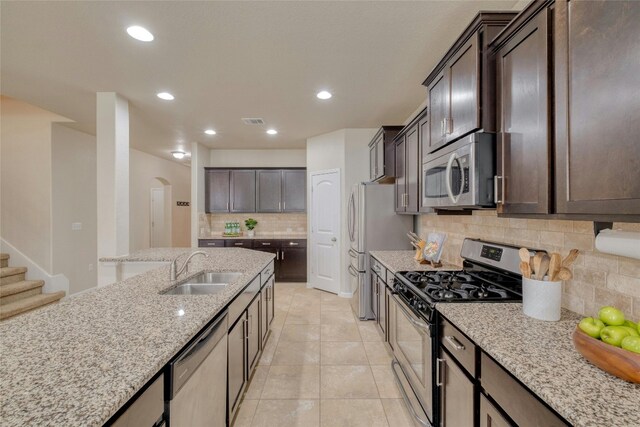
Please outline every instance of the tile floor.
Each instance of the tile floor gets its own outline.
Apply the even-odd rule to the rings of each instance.
[[[357,320],[353,314],[348,300],[325,292],[307,288],[305,284],[277,283],[275,293],[275,314],[271,335],[247,390],[233,427],[293,427],[337,427],[341,426],[358,427],[409,427],[413,425],[396,386],[390,366],[391,357],[375,324]]]

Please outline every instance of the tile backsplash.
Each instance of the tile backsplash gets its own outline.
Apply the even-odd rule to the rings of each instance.
[[[266,237],[282,235],[299,235],[306,238],[307,230],[307,213],[275,213],[271,214],[265,213],[220,214],[209,214],[201,213],[199,217],[199,234],[201,238],[220,237],[224,230],[225,222],[230,221],[240,222],[242,231],[246,234],[246,228],[243,222],[248,218],[252,218],[258,221],[255,231],[256,236],[262,236]]]
[[[586,315],[595,315],[602,305],[613,305],[621,309],[635,321],[640,320],[640,260],[604,254],[596,252],[594,244],[593,222],[587,221],[516,219],[499,218],[495,211],[474,211],[472,216],[453,216],[429,214],[419,216],[419,234],[424,238],[428,232],[435,231],[448,233],[443,253],[443,260],[461,265],[460,250],[464,238],[468,237],[562,253],[563,258],[573,248],[580,249],[580,254],[573,267],[574,279],[563,284],[562,305],[575,312]],[[640,231],[640,223],[614,223],[614,229],[633,231]]]

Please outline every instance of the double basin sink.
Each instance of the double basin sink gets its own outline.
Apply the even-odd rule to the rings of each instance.
[[[240,272],[203,272],[174,287],[160,293],[170,295],[208,295],[218,293],[222,291],[231,283],[232,283],[244,274]]]

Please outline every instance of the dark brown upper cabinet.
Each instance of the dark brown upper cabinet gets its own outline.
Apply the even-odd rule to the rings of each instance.
[[[278,170],[256,170],[256,180],[257,194],[256,203],[258,212],[282,212],[282,171]]]
[[[217,169],[215,170],[205,170],[205,211],[208,213],[225,212],[229,212],[230,192],[230,170],[223,170]]]
[[[205,208],[207,213],[217,213],[228,212],[249,213],[253,212],[264,213],[293,212],[306,212],[306,168],[278,169],[227,169],[205,168]]]
[[[421,131],[425,125],[424,121],[427,120],[427,109],[424,109],[406,126],[396,135],[395,142],[395,166],[396,170],[395,191],[395,209],[397,213],[418,214],[420,205],[420,177],[421,155]]]
[[[551,173],[552,131],[550,124],[551,98],[549,85],[550,17],[551,12],[546,8],[542,8],[538,14],[521,23],[517,32],[506,33],[494,42],[496,71],[497,147],[497,174],[495,178],[496,200],[498,212],[506,214],[545,214],[551,212]]]
[[[620,215],[640,215],[640,61],[640,2],[630,1],[586,2],[561,0],[556,2],[554,22],[555,34],[554,56],[555,122],[555,141],[556,211],[561,214]]]
[[[431,152],[478,129],[487,132],[495,131],[494,65],[492,57],[488,56],[488,43],[516,16],[516,12],[480,12],[423,82],[428,89],[429,115],[429,142],[421,144]]]
[[[231,170],[230,189],[230,211],[239,213],[248,212],[256,212],[256,172],[253,170]]]
[[[384,183],[393,182],[396,174],[395,169],[395,154],[394,139],[398,133],[402,130],[403,126],[382,126],[373,138],[369,144],[370,154],[370,180]]]
[[[306,169],[302,169],[300,170],[282,170],[282,179],[283,185],[282,189],[283,207],[282,212],[306,212]]]

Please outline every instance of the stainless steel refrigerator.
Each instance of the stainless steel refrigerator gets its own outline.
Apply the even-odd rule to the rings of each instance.
[[[377,250],[405,250],[410,249],[406,233],[413,230],[413,217],[409,215],[399,215],[395,213],[394,186],[390,184],[360,183],[353,186],[348,205],[348,230],[350,242],[350,247],[349,251],[350,259],[349,271],[353,296],[351,302],[354,311],[360,319],[374,319],[374,312],[372,307],[373,301],[371,286],[369,252]]]

